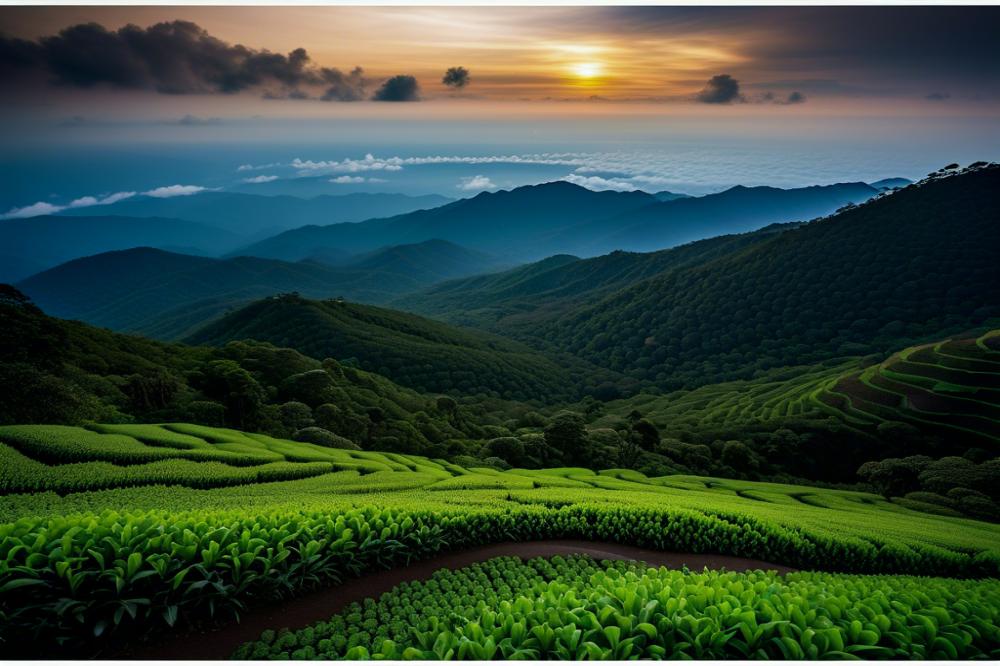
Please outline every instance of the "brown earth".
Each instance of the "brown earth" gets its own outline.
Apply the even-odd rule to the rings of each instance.
[[[258,639],[263,630],[285,628],[298,629],[328,618],[352,603],[371,597],[377,597],[403,582],[426,579],[440,569],[456,569],[499,556],[516,556],[524,559],[562,555],[585,554],[599,560],[634,560],[656,567],[680,568],[684,566],[698,570],[703,568],[742,571],[758,569],[776,571],[782,574],[796,570],[786,566],[738,557],[710,554],[690,554],[659,551],[611,543],[576,540],[545,540],[529,542],[504,542],[438,556],[403,567],[370,573],[324,590],[252,610],[243,615],[240,622],[201,632],[172,636],[162,641],[137,647],[117,655],[118,659],[163,660],[205,660],[228,659],[241,644]]]

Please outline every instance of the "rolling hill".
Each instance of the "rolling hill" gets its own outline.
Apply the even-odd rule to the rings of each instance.
[[[519,343],[470,329],[464,329],[403,312],[335,300],[311,300],[291,295],[263,299],[213,322],[186,339],[188,343],[202,345],[221,345],[233,340],[252,339],[289,347],[316,358],[332,358],[390,378],[396,382],[420,391],[493,395],[507,399],[556,401],[579,397],[583,383],[573,382],[572,371],[583,369],[579,362],[568,368]],[[589,381],[593,381],[602,374],[597,372]]]
[[[164,198],[137,196],[104,206],[65,210],[59,215],[72,216],[110,215],[133,217],[164,217],[184,219],[227,230],[248,239],[257,238],[310,224],[332,224],[359,221],[437,207],[449,203],[451,199],[437,195],[409,196],[400,194],[356,193],[341,195],[325,195],[307,198],[283,195],[267,196],[235,192],[201,192],[195,195]]]
[[[103,252],[145,246],[196,254],[218,254],[234,248],[245,241],[237,234],[197,222],[161,217],[90,216],[74,217],[46,216],[0,221],[0,282],[14,282],[67,261]]]
[[[847,204],[864,202],[880,191],[864,183],[843,183],[832,185],[787,189],[737,186],[716,194],[678,199],[657,203],[607,219],[578,226],[553,239],[568,251],[589,256],[617,248],[648,252],[719,235],[749,232],[771,224],[807,220],[830,213]]]
[[[999,165],[989,165],[946,177],[936,177],[808,224],[801,225],[719,258],[652,277],[538,327],[538,336],[595,364],[667,387],[709,383],[752,376],[755,371],[786,365],[806,364],[840,355],[888,353],[911,344],[986,325],[1000,316],[996,287],[1000,282],[1000,232]]]
[[[230,309],[264,296],[293,291],[317,298],[343,297],[377,303],[428,285],[440,279],[486,270],[495,264],[487,256],[441,241],[384,250],[353,260],[352,265],[335,267],[314,261],[288,262],[250,257],[223,259],[191,256],[147,248],[136,248],[77,259],[36,275],[17,285],[45,310],[59,317],[79,319],[116,330],[142,333],[163,339],[177,339]]]
[[[380,376],[330,361],[322,362],[290,349],[263,343],[233,343],[215,349],[155,341],[48,316],[9,285],[0,287],[0,414],[0,424],[57,423],[77,425],[87,422],[140,423],[179,420],[211,426],[247,427],[280,437],[291,437],[302,427],[319,427],[359,444],[441,456],[447,452],[446,440],[482,437],[485,429],[498,420],[479,404],[473,413],[462,404],[439,410],[437,396],[423,395]]]
[[[582,259],[569,255],[556,255],[547,259],[501,272],[446,281],[397,299],[391,303],[395,307],[462,325],[470,325],[508,334],[530,336],[537,323],[554,319],[563,313],[668,270],[705,262],[762,241],[790,226],[776,225],[750,234],[712,238],[653,253],[637,253],[618,251],[598,257]]]
[[[844,204],[862,202],[879,191],[861,182],[786,190],[774,188],[733,188],[724,192],[700,197],[676,197],[667,201],[643,192],[596,192],[562,181],[485,193],[438,208],[349,225],[311,226],[289,231],[239,250],[243,254],[289,260],[303,259],[320,247],[355,253],[367,251],[388,244],[404,244],[436,238],[450,241],[513,261],[529,261],[564,253],[594,256],[617,250],[647,251],[657,250],[708,237],[749,231],[774,223],[804,220],[833,212]]]

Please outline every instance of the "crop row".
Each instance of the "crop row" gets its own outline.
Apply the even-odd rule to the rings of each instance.
[[[472,504],[448,510],[424,510],[419,502],[407,502],[411,509],[371,509],[198,512],[161,511],[85,514],[22,519],[0,526],[0,639],[10,643],[15,636],[32,651],[87,650],[107,638],[142,635],[181,623],[186,625],[239,612],[248,604],[288,596],[373,569],[393,567],[446,550],[508,540],[575,538],[622,542],[659,549],[730,554],[808,568],[966,576],[1000,575],[1000,556],[990,549],[974,555],[925,544],[890,540],[882,543],[795,528],[744,514],[702,513],[686,509],[629,507],[607,501],[584,504],[586,495],[598,492],[556,488],[532,492],[577,493],[577,503],[557,505],[540,502],[497,506]]]
[[[190,460],[166,460],[126,466],[120,466],[105,462],[86,462],[49,466],[31,459],[0,442],[0,494],[51,491],[62,493],[80,492],[108,488],[122,488],[144,485],[181,485],[193,488],[208,488],[299,479],[328,473],[334,470],[330,463],[318,462],[307,463],[273,462],[247,467],[235,467],[217,462],[197,462]]]
[[[877,659],[963,659],[1000,657],[1000,581],[974,582],[892,576],[873,577],[808,573],[779,576],[772,572],[698,572],[645,568],[636,563],[594,561],[586,557],[522,560],[515,558],[497,558],[459,570],[441,570],[424,582],[403,583],[381,597],[353,604],[330,619],[297,631],[266,631],[259,641],[242,645],[233,657],[243,659],[418,659],[441,660],[543,659],[809,659],[854,658]]]

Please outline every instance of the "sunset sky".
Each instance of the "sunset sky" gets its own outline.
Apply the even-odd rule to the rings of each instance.
[[[1000,8],[996,7],[336,7],[99,7],[0,7],[0,137],[9,147],[0,170],[19,190],[1,192],[0,204],[18,205],[66,188],[38,181],[37,173],[54,174],[53,153],[69,164],[71,148],[80,147],[82,164],[94,160],[94,149],[204,150],[184,164],[282,162],[413,155],[524,153],[554,151],[659,151],[678,174],[674,181],[694,192],[740,182],[809,183],[866,175],[919,175],[950,161],[996,158],[1000,146]],[[74,172],[72,183],[97,177]],[[412,183],[383,185],[399,189]]]

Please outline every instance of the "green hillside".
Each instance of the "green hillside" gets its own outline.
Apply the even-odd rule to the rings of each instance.
[[[472,405],[450,403],[442,408],[436,398],[400,386],[383,377],[330,360],[321,361],[265,343],[234,342],[216,349],[158,342],[47,316],[7,285],[0,295],[0,375],[0,423],[45,423],[74,425],[90,421],[127,423],[132,422],[190,421],[210,426],[232,426],[289,438],[307,428],[318,428],[366,447],[448,455],[450,442],[493,435],[489,428],[520,412],[483,399]],[[315,438],[315,431],[307,430],[301,436]],[[451,454],[467,452],[460,447]]]
[[[420,289],[440,280],[488,270],[498,265],[484,256],[453,245],[430,243],[400,248],[387,248],[370,256],[354,258],[352,265],[331,266],[317,261],[289,262],[251,257],[217,259],[166,252],[150,248],[137,248],[100,254],[71,261],[34,276],[17,285],[44,309],[56,316],[78,319],[119,331],[140,333],[163,339],[179,339],[230,310],[259,298],[292,290],[316,298],[344,297],[370,302],[384,302],[403,293]]]
[[[595,302],[617,291],[669,270],[698,265],[763,241],[787,227],[776,225],[755,233],[706,239],[678,247],[651,253],[616,252],[593,258],[581,259],[568,255],[557,255],[541,261],[498,273],[470,277],[441,283],[393,301],[393,306],[460,324],[477,326],[531,339],[535,328],[541,322],[552,320],[585,304]]]
[[[705,263],[663,273],[539,326],[538,335],[551,345],[572,352],[595,364],[669,389],[748,377],[767,368],[813,363],[838,356],[893,352],[905,346],[996,322],[1000,316],[995,287],[1000,283],[1000,228],[995,221],[1000,218],[1000,165],[992,165],[930,180],[774,236],[768,240]]]
[[[862,424],[901,422],[910,424],[928,436],[934,435],[952,442],[962,442],[1000,453],[1000,331],[995,330],[976,338],[952,339],[906,349],[878,364],[839,377],[825,384],[815,397],[828,412],[835,414],[847,421]]]
[[[402,312],[335,300],[312,301],[293,294],[261,300],[208,325],[187,339],[194,344],[220,345],[233,340],[253,339],[293,348],[315,358],[332,358],[381,375],[420,391],[473,395],[482,394],[517,400],[540,400],[548,403],[580,397],[580,386],[571,381],[571,372],[561,365],[519,343],[470,329],[464,329]],[[597,382],[601,373],[597,372],[587,380]],[[583,363],[576,362],[575,369],[582,369]]]
[[[632,471],[568,468],[539,470],[471,468],[423,457],[314,447],[249,433],[174,423],[161,426],[94,426],[91,430],[34,426],[0,427],[3,488],[30,492],[0,495],[0,533],[6,558],[0,569],[1,638],[9,656],[90,656],[102,648],[232,619],[234,612],[444,552],[510,540],[591,539],[680,552],[737,555],[809,570],[967,577],[1000,576],[1000,525],[917,512],[873,494],[690,476],[648,477]],[[841,577],[867,603],[882,598],[858,577]],[[964,581],[965,608],[996,581]],[[994,618],[997,607],[984,596],[979,613]],[[986,632],[990,619],[961,621]],[[844,623],[842,642],[861,631]],[[875,627],[891,647],[891,632]],[[71,603],[72,615],[57,611]]]

